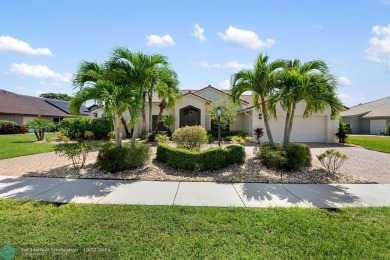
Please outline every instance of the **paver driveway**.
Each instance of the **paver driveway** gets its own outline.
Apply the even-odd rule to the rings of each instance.
[[[375,182],[380,183],[390,183],[390,154],[384,153],[368,150],[358,146],[347,145],[331,144],[309,144],[311,151],[313,159],[313,165],[316,166],[321,166],[321,165],[316,156],[324,152],[328,149],[332,149],[333,148],[338,150],[342,153],[347,155],[349,159],[345,161],[344,165],[340,169],[341,171],[346,172],[358,177]]]

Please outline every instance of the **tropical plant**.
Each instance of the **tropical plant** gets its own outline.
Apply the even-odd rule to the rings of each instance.
[[[340,153],[338,150],[334,149],[328,149],[330,150],[326,150],[323,154],[317,155],[317,157],[321,164],[323,165],[327,172],[335,174],[337,171],[344,163],[348,158],[345,154]]]
[[[255,130],[254,128],[254,132],[256,136],[256,140],[258,141],[258,144],[260,144],[261,137],[264,135],[263,128],[256,128]]]
[[[253,70],[244,69],[232,75],[231,80],[231,94],[234,102],[239,102],[241,94],[246,91],[251,91],[253,94],[253,99],[255,108],[262,111],[266,133],[269,141],[273,147],[274,143],[269,122],[269,115],[267,109],[267,98],[273,91],[275,84],[275,75],[280,69],[284,65],[283,61],[279,60],[269,63],[269,56],[261,54],[257,56]]]
[[[220,118],[221,129],[222,128],[223,129],[227,127],[231,124],[235,122],[236,120],[237,113],[239,109],[239,105],[226,98],[207,104],[206,105],[206,112],[210,117],[211,120],[215,122],[218,120],[218,116],[217,111],[218,107],[220,107],[222,111]]]
[[[345,144],[346,140],[348,137],[347,132],[348,134],[348,131],[345,123],[340,119],[339,124],[338,132],[335,134],[338,139],[339,139],[339,143]]]
[[[47,120],[38,118],[38,119],[31,120],[26,123],[25,126],[26,128],[31,129],[34,131],[35,136],[36,136],[38,141],[40,141],[44,140],[44,138],[45,130],[48,129],[55,127],[54,123],[51,122]]]
[[[168,114],[170,115],[164,115],[161,117],[161,121],[168,129],[172,129],[171,128],[175,122],[175,116],[172,114]]]
[[[131,117],[131,123],[134,127],[131,145],[133,148],[135,146],[135,142],[138,135],[139,123],[139,115],[141,111],[144,111],[146,94],[148,93],[149,89],[156,80],[157,75],[161,72],[161,68],[167,66],[168,62],[166,57],[159,54],[149,55],[139,52],[132,52],[126,48],[118,47],[113,50],[111,63],[115,66],[116,75],[118,80],[123,84],[134,90],[136,94],[133,99],[134,103],[129,110]]]
[[[283,66],[276,76],[276,83],[274,91],[268,101],[268,108],[271,116],[276,118],[276,107],[278,103],[286,112],[285,127],[284,131],[283,146],[287,147],[290,141],[295,115],[295,111],[298,103],[304,100],[306,104],[303,115],[304,119],[315,113],[323,112],[327,108],[331,108],[331,117],[334,119],[343,108],[343,105],[336,95],[336,86],[337,82],[332,74],[329,73],[328,67],[324,61],[318,60],[310,61],[302,64],[298,58],[293,60],[286,60],[282,62]]]
[[[158,143],[165,143],[169,141],[169,137],[167,135],[161,134],[157,134],[155,138],[155,141]]]
[[[63,156],[67,157],[68,159],[72,161],[73,167],[75,170],[83,168],[85,164],[87,156],[89,152],[92,148],[92,144],[87,143],[83,142],[80,142],[76,144],[61,144],[57,145],[54,149],[55,153],[59,155],[60,157]]]

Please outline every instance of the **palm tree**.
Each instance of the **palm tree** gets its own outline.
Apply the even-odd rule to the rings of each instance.
[[[273,91],[275,84],[275,75],[283,65],[283,61],[279,60],[269,63],[268,64],[269,56],[260,54],[257,57],[253,70],[244,69],[232,75],[231,80],[231,93],[234,101],[239,102],[241,94],[246,91],[251,91],[253,95],[253,99],[256,109],[261,110],[263,114],[264,122],[265,127],[269,142],[273,147],[274,145],[272,134],[269,123],[269,115],[267,111],[267,98]]]
[[[303,63],[298,59],[284,61],[283,69],[277,75],[277,86],[275,91],[269,99],[268,108],[272,116],[276,116],[276,104],[279,103],[286,112],[285,127],[284,131],[283,146],[286,147],[290,141],[296,107],[300,101],[305,101],[306,105],[303,116],[305,119],[314,113],[322,112],[329,107],[331,108],[331,115],[333,119],[342,109],[343,105],[336,95],[336,88],[337,84],[333,75],[329,73],[328,67],[324,61],[316,60],[301,64]]]
[[[117,85],[109,80],[98,80],[94,85],[90,86],[84,87],[71,99],[70,104],[70,110],[73,114],[78,115],[80,114],[79,109],[86,101],[91,100],[97,100],[103,105],[104,113],[111,115],[113,122],[115,132],[116,142],[118,147],[122,147],[121,128],[121,122],[120,118],[123,113],[127,110],[130,105],[129,102],[133,97],[134,94],[129,91],[125,88]]]
[[[139,52],[132,52],[126,48],[118,47],[113,50],[112,57],[112,62],[115,68],[116,74],[123,85],[125,85],[130,89],[134,90],[137,94],[134,100],[134,105],[129,111],[131,114],[132,120],[134,124],[134,130],[131,144],[134,148],[138,133],[139,123],[139,116],[140,112],[145,105],[145,96],[156,77],[156,75],[161,67],[167,66],[168,62],[166,57],[158,54],[153,55],[149,55]]]
[[[174,71],[168,68],[162,70],[160,84],[157,85],[156,90],[158,96],[161,100],[159,104],[159,112],[156,123],[155,131],[159,130],[158,129],[158,125],[161,119],[163,112],[166,108],[171,108],[175,105],[177,101],[181,96],[181,92],[179,88],[178,89],[179,81],[177,75]],[[151,126],[152,122],[151,113],[151,103],[149,103],[149,125]]]

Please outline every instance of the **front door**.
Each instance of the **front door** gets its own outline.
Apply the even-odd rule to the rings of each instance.
[[[189,126],[201,125],[201,110],[192,106],[188,106],[181,109],[180,110],[180,127]]]

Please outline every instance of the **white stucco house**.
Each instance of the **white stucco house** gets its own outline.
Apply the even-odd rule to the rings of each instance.
[[[209,85],[204,88],[196,90],[182,90],[183,95],[174,108],[164,110],[163,115],[173,114],[175,118],[175,124],[170,128],[173,130],[188,125],[200,125],[206,128],[206,130],[210,130],[212,126],[212,122],[206,111],[206,104],[230,97],[229,90],[220,90]],[[303,112],[306,104],[302,102],[297,106],[291,139],[292,142],[311,142],[332,143],[337,142],[335,134],[338,128],[339,118],[331,119],[331,113],[330,109],[326,109],[323,113],[315,114],[308,118],[303,119]],[[263,128],[265,134],[262,138],[262,141],[268,141],[265,131],[264,122],[261,112],[257,111],[253,105],[251,95],[241,95],[241,106],[235,122],[229,126],[229,131],[244,131],[253,136],[255,128]],[[279,142],[283,142],[283,137],[285,118],[285,112],[281,107],[277,107],[277,120],[271,120],[270,124],[273,135],[274,141]],[[159,105],[160,101],[157,96],[153,98],[152,116],[153,114],[153,124],[155,124],[159,113]],[[90,112],[101,118],[103,112],[99,107]],[[148,115],[148,107],[146,104],[146,115]],[[129,114],[125,114],[125,119],[129,118]],[[148,122],[146,122],[148,130]]]

